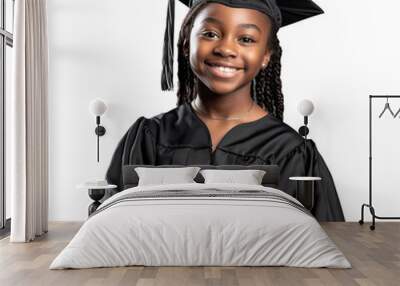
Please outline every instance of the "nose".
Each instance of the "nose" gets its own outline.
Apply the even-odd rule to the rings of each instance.
[[[218,44],[214,47],[213,53],[214,51],[214,54],[224,57],[236,57],[237,55],[237,53],[234,41],[228,37],[226,37],[219,41],[218,40]]]

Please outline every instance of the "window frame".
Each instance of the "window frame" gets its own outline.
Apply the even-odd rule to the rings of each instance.
[[[6,5],[6,0],[0,0],[1,10],[0,33],[0,59],[1,64],[0,69],[0,236],[4,235],[4,233],[9,232],[10,228],[10,219],[6,219],[6,201],[5,178],[5,131],[6,121],[5,117],[6,77],[6,50],[7,46],[13,48],[13,34],[6,30],[6,24],[7,16]],[[13,15],[10,17],[14,17],[15,0],[12,0],[13,9],[12,10]]]

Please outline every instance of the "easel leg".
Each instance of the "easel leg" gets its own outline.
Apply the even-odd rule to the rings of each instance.
[[[368,207],[370,211],[372,218],[372,225],[370,227],[371,230],[375,230],[375,221],[376,217],[374,207],[368,204],[363,204],[361,208],[361,219],[359,220],[359,224],[362,225],[364,224],[364,207]]]
[[[372,225],[370,227],[371,230],[375,230],[375,216],[376,218],[375,213],[375,211],[373,207],[371,206],[369,206],[371,215],[372,215]]]
[[[364,224],[364,208],[366,205],[367,204],[363,204],[361,207],[361,219],[359,220],[359,224],[362,225]]]

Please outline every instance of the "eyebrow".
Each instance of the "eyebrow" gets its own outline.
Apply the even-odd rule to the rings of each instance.
[[[238,27],[248,29],[254,29],[261,33],[262,33],[261,29],[258,26],[254,24],[246,23],[241,23],[243,24],[239,24]],[[201,22],[209,22],[221,25],[223,24],[223,22],[216,18],[211,17],[207,17]]]

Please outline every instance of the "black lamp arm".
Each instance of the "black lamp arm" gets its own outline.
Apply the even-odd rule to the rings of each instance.
[[[307,126],[308,124],[308,116],[304,116],[304,125]]]
[[[309,132],[309,130],[307,126],[308,124],[308,116],[304,116],[304,125],[299,128],[299,134],[305,138],[306,140],[307,138],[307,136]]]
[[[95,129],[95,133],[97,136],[97,162],[99,162],[99,137],[105,135],[106,131],[106,129],[102,126],[100,124],[100,116],[96,116],[96,123],[97,127]]]

